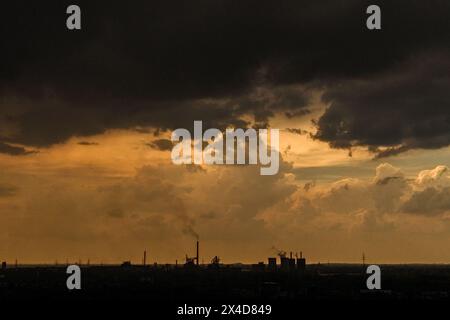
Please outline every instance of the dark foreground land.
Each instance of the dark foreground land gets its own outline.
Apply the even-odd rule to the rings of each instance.
[[[81,278],[82,290],[68,290],[66,286],[66,266],[35,266],[9,267],[0,271],[0,297],[1,301],[22,299],[55,300],[71,300],[76,299],[93,301],[116,300],[140,300],[186,302],[265,301],[301,301],[350,300],[354,301],[369,300],[407,301],[416,300],[450,300],[450,265],[381,265],[382,274],[381,279],[382,289],[377,291],[367,290],[366,283],[367,275],[362,265],[348,265],[329,264],[325,265],[307,265],[305,270],[270,270],[246,266],[192,266],[188,268],[181,266],[82,266]]]

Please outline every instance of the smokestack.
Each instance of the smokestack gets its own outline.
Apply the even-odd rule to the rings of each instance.
[[[196,264],[199,265],[199,240],[197,240],[196,245]]]
[[[302,258],[302,250],[300,253],[300,258]]]
[[[146,266],[146,250],[144,250],[143,261],[143,266]]]

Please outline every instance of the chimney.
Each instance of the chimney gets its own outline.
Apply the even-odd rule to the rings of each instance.
[[[143,261],[143,266],[146,266],[146,250],[144,250]]]
[[[199,265],[199,242],[197,239],[196,246],[196,264]]]

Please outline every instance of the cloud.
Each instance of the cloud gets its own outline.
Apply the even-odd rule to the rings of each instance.
[[[450,182],[450,178],[448,172],[448,167],[446,166],[440,165],[435,168],[430,170],[424,170],[419,173],[415,181],[418,186],[425,186],[448,185]]]
[[[171,140],[167,139],[159,139],[155,140],[148,144],[153,148],[162,151],[167,151],[172,150],[173,146],[173,144]]]
[[[15,132],[4,136],[0,135],[0,141],[19,143],[39,147],[45,147],[55,144],[64,142],[72,136],[88,136],[102,133],[111,128],[139,128],[143,126],[156,128],[160,131],[179,128],[192,128],[194,120],[202,120],[205,127],[224,129],[231,125],[238,128],[244,128],[253,124],[243,118],[247,115],[252,115],[255,126],[266,127],[268,119],[276,113],[293,108],[307,108],[311,94],[305,92],[301,87],[279,88],[257,88],[243,95],[234,96],[212,99],[148,101],[140,101],[119,117],[117,111],[126,107],[117,105],[114,101],[103,100],[99,105],[92,105],[93,101],[87,101],[82,107],[72,100],[62,100],[58,98],[46,98],[33,100],[25,99],[21,102],[22,111],[15,110],[15,115],[11,116],[8,110],[4,110],[3,119],[7,118],[9,124]],[[283,93],[278,92],[292,91],[291,95],[298,96],[297,105],[293,106],[291,101],[284,103]],[[8,105],[10,99],[6,97],[3,104]],[[0,118],[2,118],[2,112],[0,108]],[[52,121],[48,122],[50,114]],[[103,107],[102,103],[108,104]]]
[[[330,107],[318,122],[318,139],[329,142],[333,147],[349,147],[355,145],[390,147],[391,153],[412,148],[437,148],[448,144],[448,76],[444,71],[449,62],[449,34],[447,23],[450,3],[432,0],[426,4],[418,0],[382,1],[378,3],[383,9],[383,31],[375,33],[364,29],[365,10],[369,1],[349,0],[344,3],[328,0],[318,2],[285,0],[281,2],[253,1],[237,5],[226,1],[213,2],[203,0],[193,4],[138,1],[125,10],[122,5],[111,3],[106,6],[89,1],[78,2],[84,13],[82,31],[68,32],[61,17],[70,1],[42,3],[8,2],[3,10],[10,13],[2,23],[12,27],[1,34],[4,44],[0,57],[5,65],[0,81],[0,121],[7,130],[0,133],[0,142],[42,147],[63,142],[73,136],[89,136],[114,128],[152,127],[164,130],[187,126],[199,118],[210,127],[224,128],[229,125],[246,126],[250,124],[242,118],[249,114],[257,124],[266,125],[274,114],[280,113],[289,117],[307,114],[312,91],[322,90]],[[14,18],[18,15],[24,18],[19,22]]]
[[[114,178],[88,175],[82,178],[82,170],[75,176],[37,176],[20,179],[10,176],[18,185],[15,190],[2,187],[0,192],[5,198],[0,199],[0,223],[9,231],[7,239],[2,235],[2,242],[9,252],[20,253],[28,259],[64,259],[68,257],[89,257],[93,260],[116,262],[131,257],[139,259],[143,247],[147,247],[157,261],[172,261],[176,258],[182,259],[192,240],[198,235],[204,244],[202,255],[207,257],[219,254],[228,262],[230,258],[249,262],[269,254],[266,249],[276,244],[293,251],[300,250],[323,257],[333,256],[329,248],[348,248],[335,257],[349,261],[365,247],[383,239],[399,239],[410,236],[411,232],[425,233],[440,229],[445,230],[445,215],[448,211],[449,187],[434,187],[421,195],[416,180],[403,177],[400,169],[387,164],[380,165],[369,179],[344,178],[331,184],[317,182],[306,191],[303,182],[296,179],[291,165],[283,161],[277,176],[260,176],[258,166],[206,166],[200,170],[195,166],[149,165],[138,169],[133,176]],[[439,167],[428,171],[430,176],[438,176]],[[398,246],[405,249],[412,244],[403,245],[400,240]],[[390,251],[390,247],[385,245],[384,250]],[[0,186],[11,186],[3,182]],[[436,241],[443,240],[436,235]]]
[[[18,155],[26,155],[36,153],[35,151],[29,151],[22,147],[13,146],[6,143],[4,143],[0,142],[0,153],[17,156]]]
[[[413,191],[400,209],[408,213],[424,215],[441,215],[450,211],[450,179],[447,166],[439,165],[433,169],[421,171],[413,182]]]
[[[18,189],[17,188],[17,187],[9,185],[1,185],[0,183],[0,197],[7,197],[12,196],[16,194]]]
[[[77,145],[90,146],[94,146],[99,144],[97,142],[81,141],[77,143],[79,144]]]
[[[398,214],[404,202],[413,190],[411,181],[407,180],[401,170],[387,163],[383,163],[376,167],[375,176],[371,179],[358,179],[349,177],[341,179],[329,184],[315,184],[313,189],[308,182],[303,189],[299,187],[293,196],[292,204],[284,208],[279,208],[271,214],[266,213],[267,224],[274,219],[278,223],[284,222],[288,225],[292,219],[297,220],[301,224],[307,224],[315,220],[320,225],[321,221],[328,221],[332,227],[337,221],[345,228],[353,228],[355,220],[362,223],[357,226],[366,225],[370,221],[376,223],[376,229],[382,229],[383,221],[386,221],[386,228],[391,228],[392,224],[389,217]]]
[[[384,163],[377,166],[376,170],[376,174],[374,178],[375,183],[380,184],[386,184],[393,179],[402,179],[404,176],[400,169],[393,166],[388,163]]]
[[[76,175],[38,175],[19,180],[14,175],[10,179],[19,181],[22,192],[8,202],[0,201],[0,223],[9,231],[8,246],[22,250],[41,244],[52,260],[62,255],[89,256],[93,259],[100,254],[115,260],[124,259],[137,248],[139,256],[143,246],[154,246],[152,251],[158,252],[160,259],[182,259],[186,251],[186,242],[199,237],[217,245],[230,254],[236,246],[244,243],[254,249],[254,244],[261,243],[260,251],[271,244],[271,239],[262,222],[256,218],[259,213],[283,201],[298,188],[289,175],[293,167],[282,161],[279,174],[275,176],[260,176],[259,166],[206,166],[202,168],[194,165],[178,166],[170,164],[150,165],[139,168],[134,175],[128,177],[112,178],[101,173],[94,175],[86,168],[80,167]],[[0,188],[0,195],[8,196],[13,189]],[[30,254],[27,258],[47,255],[41,251]],[[32,243],[27,247],[24,243]]]
[[[285,130],[291,133],[301,135],[305,135],[309,133],[308,131],[298,128],[288,128]]]
[[[405,212],[409,213],[425,215],[436,215],[445,213],[450,211],[450,187],[440,188],[432,187],[428,187],[421,191],[414,192],[411,196],[403,205],[401,209]]]
[[[309,201],[321,212],[333,212],[339,214],[345,214],[363,212],[369,212],[370,216],[379,215],[372,218],[379,222],[383,219],[382,215],[413,214],[427,216],[442,216],[450,210],[450,185],[446,166],[439,165],[433,169],[420,171],[415,179],[407,179],[400,169],[387,163],[377,166],[375,175],[372,181],[367,181],[348,178],[337,181],[327,188],[312,194]]]
[[[330,105],[317,122],[317,133],[313,136],[319,140],[327,142],[334,148],[350,148],[354,146],[365,146],[379,158],[396,155],[415,148],[435,149],[450,145],[450,127],[449,116],[450,95],[447,89],[450,85],[450,75],[443,70],[450,68],[450,51],[433,54],[415,56],[408,61],[388,71],[380,73],[374,77],[343,81],[336,85],[330,87],[323,96],[324,101]]]

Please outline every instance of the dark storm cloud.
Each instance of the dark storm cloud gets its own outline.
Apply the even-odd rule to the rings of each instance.
[[[309,133],[307,130],[305,130],[298,128],[286,128],[286,130],[287,132],[299,135],[305,135]]]
[[[450,145],[450,59],[448,54],[438,53],[433,55],[421,56],[389,71],[368,79],[349,80],[332,87],[324,96],[324,100],[331,105],[318,122],[318,131],[315,137],[321,140],[330,142],[331,146],[338,148],[349,148],[356,145],[368,146],[370,151],[376,152],[378,158],[394,155],[415,148],[432,149]],[[388,148],[381,151],[377,146],[387,146]]]
[[[2,153],[12,155],[25,155],[35,153],[34,151],[27,151],[25,148],[21,147],[12,146],[8,144],[0,142],[0,153]]]
[[[162,151],[167,151],[172,149],[173,148],[173,144],[171,140],[165,139],[158,139],[148,144],[153,148]]]
[[[449,35],[448,22],[450,3],[444,0],[418,1],[377,1],[382,8],[382,31],[370,32],[365,27],[365,10],[369,2],[359,0],[293,1],[153,1],[118,2],[76,1],[82,9],[82,31],[68,31],[65,27],[65,8],[73,2],[55,0],[35,2],[17,1],[3,5],[0,33],[3,43],[1,52],[2,70],[0,77],[0,117],[14,126],[13,134],[0,136],[0,141],[21,143],[34,146],[46,146],[61,142],[74,135],[83,136],[99,133],[107,129],[147,126],[163,129],[190,126],[193,120],[201,119],[209,127],[222,128],[230,124],[245,126],[240,117],[245,114],[254,115],[257,122],[266,125],[269,117],[278,111],[290,116],[299,116],[308,112],[309,90],[315,88],[324,89],[332,106],[319,123],[320,133],[317,137],[337,147],[359,144],[374,146],[403,143],[399,133],[393,136],[353,131],[342,137],[338,120],[354,121],[354,126],[365,126],[367,112],[358,110],[345,90],[340,92],[340,85],[356,79],[367,79],[360,93],[368,96],[377,85],[371,81],[385,81],[380,75],[417,56],[427,56],[430,51],[441,53],[442,63],[448,62]],[[439,110],[448,97],[447,91],[441,91],[442,84],[427,81],[421,91],[407,92],[403,102],[420,97],[413,107],[416,114],[427,107],[430,124],[442,114],[430,111],[429,105],[437,101]],[[395,104],[389,101],[404,92],[403,87],[385,88],[379,83],[379,103],[372,103],[374,119],[389,119]],[[425,140],[432,141],[436,147],[446,144],[446,138],[430,133],[423,135],[421,128],[413,128],[411,147],[422,147]],[[20,111],[12,114],[2,107],[19,96]],[[387,132],[395,131],[400,116],[383,125]],[[258,92],[261,87],[274,93]],[[399,114],[407,108],[400,107]],[[443,122],[439,130],[446,128]]]

